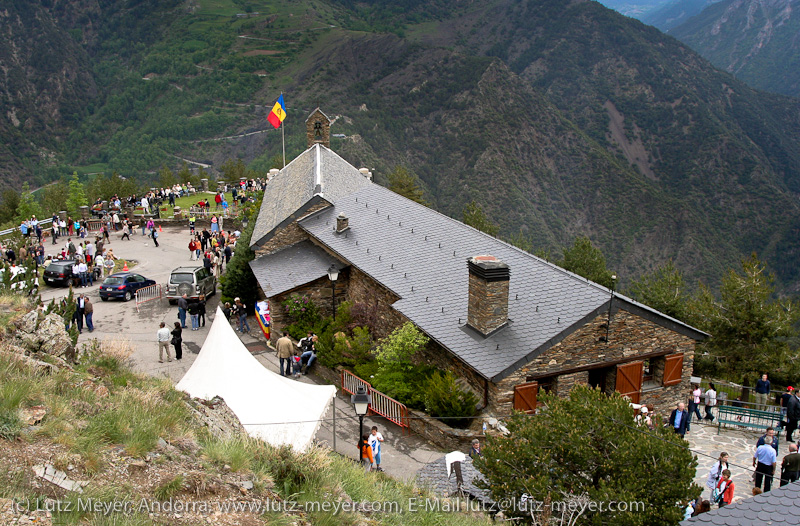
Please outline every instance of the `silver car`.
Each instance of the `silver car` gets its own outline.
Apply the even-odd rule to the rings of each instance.
[[[166,296],[170,304],[176,304],[178,299],[186,294],[188,299],[198,299],[201,294],[207,297],[216,293],[216,277],[207,268],[200,266],[196,267],[181,267],[174,269],[171,273],[167,288]]]

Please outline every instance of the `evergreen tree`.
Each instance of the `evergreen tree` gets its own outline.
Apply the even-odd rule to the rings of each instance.
[[[774,299],[774,276],[767,272],[766,266],[754,254],[742,261],[742,274],[732,270],[723,278],[719,302],[707,287],[701,286],[700,291],[691,303],[693,322],[701,329],[711,334],[711,338],[698,348],[698,354],[714,360],[722,365],[721,369],[731,380],[750,385],[764,372],[789,379],[800,373],[800,366],[788,343],[789,339],[796,336],[795,325],[799,317],[797,304],[790,299]]]
[[[159,186],[162,188],[166,188],[171,187],[175,185],[177,181],[175,175],[167,166],[163,166],[159,172]]]
[[[492,236],[497,237],[499,230],[499,225],[491,221],[485,213],[481,205],[474,200],[465,205],[463,213],[463,223],[464,223]]]
[[[69,195],[69,186],[67,182],[63,180],[47,186],[41,191],[40,202],[41,208],[45,214],[49,215],[63,210],[67,210],[67,199]]]
[[[671,260],[664,265],[659,267],[652,272],[643,275],[632,283],[630,293],[633,298],[669,316],[683,321],[687,320],[688,314],[687,310],[689,298],[682,273]]]
[[[506,516],[524,518],[537,524],[556,524],[634,526],[674,526],[683,518],[684,503],[699,496],[702,489],[693,483],[697,461],[683,439],[668,429],[657,425],[653,431],[634,425],[629,402],[616,393],[610,396],[587,386],[575,386],[566,399],[545,393],[539,397],[544,407],[533,417],[517,411],[508,422],[509,434],[487,437],[481,456],[474,461],[475,467],[487,478],[484,484],[497,502],[514,501],[517,506],[504,509]],[[530,501],[559,504],[578,501],[598,503],[644,503],[644,509],[632,510],[587,508],[573,516],[574,522],[566,522],[533,509],[523,509]]]
[[[404,166],[396,166],[392,172],[388,176],[389,185],[388,188],[392,191],[407,198],[425,206],[429,206],[423,197],[424,193],[419,183],[419,179]]]
[[[237,240],[235,253],[221,279],[221,300],[232,302],[235,297],[240,297],[250,311],[254,310],[255,303],[258,299],[258,283],[249,264],[255,257],[255,253],[250,247],[250,242],[255,225],[257,212],[260,208],[260,200],[254,208],[254,213],[250,214],[248,227],[242,232],[242,236]]]
[[[69,182],[68,196],[66,202],[66,209],[69,213],[77,215],[79,212],[79,207],[88,205],[87,199],[83,184],[79,181],[77,172],[74,172],[72,177]]]
[[[605,257],[600,250],[594,247],[588,237],[584,236],[580,236],[575,239],[572,247],[565,248],[563,252],[564,256],[561,262],[557,263],[563,268],[608,288],[612,288],[614,285],[613,273],[607,269]]]

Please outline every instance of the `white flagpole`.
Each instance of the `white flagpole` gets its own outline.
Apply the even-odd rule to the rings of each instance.
[[[282,121],[281,122],[282,140],[283,162],[283,166],[285,169],[286,164],[285,159],[285,135],[283,122],[285,121],[285,115],[284,116],[284,120]],[[282,91],[281,93],[281,97],[283,95]],[[285,110],[284,109],[284,114],[285,114]]]

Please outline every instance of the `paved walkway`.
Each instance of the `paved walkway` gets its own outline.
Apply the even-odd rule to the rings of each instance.
[[[702,496],[707,500],[710,496],[710,489],[706,488],[706,483],[709,472],[722,451],[726,452],[730,455],[729,466],[735,486],[734,491],[734,500],[751,497],[754,484],[752,480],[753,471],[752,460],[758,438],[763,434],[749,431],[729,430],[724,429],[717,436],[717,426],[693,422],[691,432],[685,436],[692,450],[698,458],[698,465],[695,482],[704,489]],[[782,459],[788,452],[788,445],[785,439],[785,434],[781,434],[779,445],[778,466],[772,487],[779,487],[780,463]]]

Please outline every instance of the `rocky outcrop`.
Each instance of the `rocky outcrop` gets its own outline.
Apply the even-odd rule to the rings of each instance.
[[[186,403],[196,420],[206,427],[214,437],[223,439],[245,434],[247,433],[238,418],[228,406],[224,400],[220,397],[216,397],[211,400],[191,399]]]
[[[57,314],[44,315],[41,311],[36,310],[28,313],[20,320],[16,331],[12,333],[9,343],[10,348],[20,348],[26,355],[33,354],[45,354],[71,362],[75,357],[75,347],[70,336],[66,330],[63,318]]]

